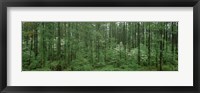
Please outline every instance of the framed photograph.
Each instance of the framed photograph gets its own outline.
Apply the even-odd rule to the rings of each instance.
[[[0,77],[0,87],[2,93],[21,92],[19,93],[44,92],[53,92],[57,93],[72,92],[127,92],[144,93],[155,92],[164,93],[168,92],[177,93],[199,93],[199,51],[199,18],[200,4],[199,0],[114,0],[103,0],[99,1],[95,0],[52,0],[46,1],[36,0],[32,1],[22,0],[8,0],[0,2],[0,7],[1,28],[0,37],[1,62]]]

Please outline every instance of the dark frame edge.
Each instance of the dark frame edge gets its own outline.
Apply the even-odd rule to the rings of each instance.
[[[7,31],[7,26],[6,28],[7,23],[7,19],[5,17],[7,16],[7,12],[6,14],[7,10],[5,5],[5,1],[3,0],[2,0],[0,6],[0,14],[1,12],[0,19],[1,21],[0,22],[1,26],[0,24],[0,46],[1,44],[0,49],[1,52],[0,53],[1,54],[0,59],[0,67],[1,65],[0,73],[0,77],[1,75],[0,80],[0,91],[4,90],[7,86],[7,33],[6,35]]]
[[[81,92],[85,91],[89,92],[89,89],[88,87],[55,87],[28,87],[24,86],[20,87],[12,86],[14,87],[8,86],[7,85],[7,76],[3,76],[7,73],[7,63],[6,65],[7,59],[7,26],[7,8],[9,5],[14,6],[26,6],[27,3],[20,2],[16,3],[8,3],[1,1],[0,4],[0,47],[0,52],[1,56],[0,57],[0,92],[5,93],[3,92],[16,91],[26,91],[25,93],[28,91],[35,91],[35,89],[39,89],[38,91],[42,92],[43,91],[50,91],[48,90],[55,91],[74,91],[77,89]],[[194,29],[193,38],[193,51],[194,57],[193,55],[194,65],[193,63],[194,69],[194,87],[190,87],[190,89],[183,89],[183,91],[180,91],[181,87],[177,87],[177,89],[170,87],[164,90],[170,91],[172,93],[183,93],[181,92],[188,93],[198,93],[199,91],[200,85],[199,87],[200,82],[199,79],[200,75],[198,70],[200,70],[198,67],[200,67],[200,64],[198,63],[200,59],[199,54],[200,51],[198,47],[200,46],[199,43],[198,44],[200,38],[197,36],[200,36],[200,33],[197,31],[200,31],[200,7],[200,1],[193,5],[193,25]],[[114,89],[119,87],[111,87],[108,89],[109,87],[101,87],[103,88],[97,87],[92,87],[93,89],[90,88],[90,92],[91,91],[95,92],[95,90],[100,91],[111,91],[111,90],[115,91],[115,90],[123,92],[124,91],[127,89],[130,91],[130,90],[138,92],[145,93],[153,92],[152,91],[160,93],[164,87],[142,87],[148,89],[142,92],[141,92],[142,88],[138,87],[133,87],[136,89],[131,89],[131,87],[123,87],[120,89]],[[44,6],[52,6],[50,5],[54,3],[46,3],[48,4],[44,4]],[[41,5],[34,5],[37,6],[43,6],[43,4]],[[30,2],[27,6],[31,6]],[[88,6],[86,5],[88,4],[84,5],[82,6]],[[159,89],[156,91],[154,90]]]
[[[199,38],[200,34],[200,31],[199,33],[200,29],[200,16],[199,18],[200,14],[200,1],[196,3],[193,9],[194,9],[193,12],[193,20],[194,26],[193,24],[195,34],[194,32],[193,34],[193,46],[194,44],[193,49],[194,53],[193,58],[194,62],[193,66],[194,68],[193,72],[194,71],[193,75],[194,73],[194,79],[193,77],[194,81],[193,79],[194,82],[194,86],[198,89],[196,90],[200,91],[200,78],[199,80],[200,76],[199,72],[200,68],[200,62],[199,64],[200,59],[199,55],[200,51],[199,47],[200,45],[200,39],[199,41],[200,37]]]
[[[131,6],[138,7],[182,7],[180,6],[189,7],[193,6],[200,0],[31,0],[5,0],[5,3],[10,6],[17,6],[15,7],[22,6],[27,6],[25,7],[33,6],[44,7],[48,6],[55,7],[60,6],[58,7],[63,7],[67,6],[74,7],[78,6],[78,7],[82,6],[91,7],[133,7]]]
[[[2,74],[3,70],[2,67],[3,61],[2,60],[2,56],[0,56],[0,77],[1,75],[0,80],[0,91],[2,91],[4,89],[3,84],[3,72]],[[2,24],[3,26],[2,21],[2,12],[3,14],[2,9],[3,11],[2,6],[2,1],[0,1],[0,15],[1,13],[0,18],[0,36],[2,32]],[[0,55],[3,55],[2,50],[2,46],[0,46]],[[2,45],[2,39],[3,39],[1,35],[0,37],[0,45]]]

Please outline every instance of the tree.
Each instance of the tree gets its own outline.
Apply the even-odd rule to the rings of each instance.
[[[137,42],[138,46],[138,64],[140,64],[140,30],[139,26],[140,28],[140,23],[136,23],[138,24],[137,28],[138,26],[138,33],[137,31],[138,40],[138,44]]]

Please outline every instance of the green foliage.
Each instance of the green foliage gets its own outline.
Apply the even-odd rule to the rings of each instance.
[[[178,22],[23,22],[22,25],[22,65],[23,71],[155,71],[159,70],[166,71],[178,71]]]
[[[73,60],[71,65],[72,69],[70,69],[76,71],[87,70],[85,71],[89,70],[92,70],[92,65],[90,64],[89,63],[88,59],[84,58],[83,56],[79,56],[77,59]],[[83,64],[84,64],[84,65],[83,66]]]

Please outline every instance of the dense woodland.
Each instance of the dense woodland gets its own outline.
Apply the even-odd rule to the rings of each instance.
[[[25,71],[178,71],[178,22],[22,22],[22,70]]]

